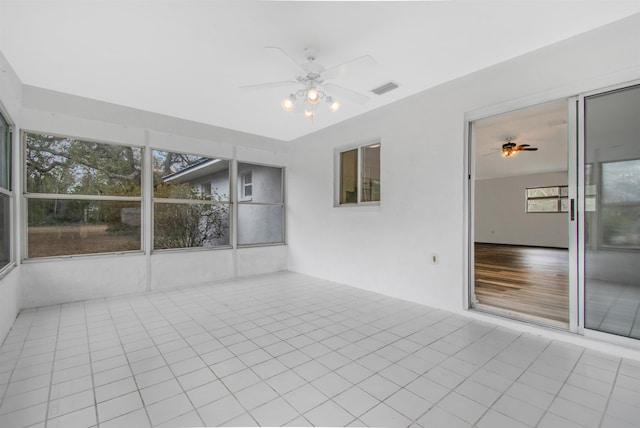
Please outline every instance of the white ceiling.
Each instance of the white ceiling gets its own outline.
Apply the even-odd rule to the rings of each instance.
[[[568,136],[567,131],[568,109],[568,101],[562,100],[490,117],[474,122],[473,126],[475,169],[474,175],[476,179],[511,177],[538,173],[568,171]],[[515,144],[528,144],[532,147],[536,147],[539,151],[518,151],[515,156],[504,158],[501,152],[501,146],[505,143],[507,138],[511,138]]]
[[[25,84],[288,141],[469,73],[639,12],[640,1],[581,1],[485,1],[333,2],[285,1],[281,2],[168,0],[130,1],[102,0],[0,0],[0,49]],[[264,46],[279,46],[302,64],[306,47],[316,49],[318,63],[329,67],[368,53],[376,59],[378,65],[365,73],[336,79],[335,83],[372,96],[371,101],[363,106],[344,100],[343,107],[337,114],[321,110],[313,122],[303,119],[300,114],[286,113],[279,106],[280,100],[290,92],[289,88],[266,89],[252,92],[238,90],[243,85],[292,79],[294,74],[265,51]],[[400,89],[381,96],[370,94],[368,90],[391,80],[400,84]]]

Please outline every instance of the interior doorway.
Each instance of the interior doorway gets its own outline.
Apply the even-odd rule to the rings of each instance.
[[[470,302],[473,307],[511,317],[565,328],[569,328],[569,229],[568,214],[570,210],[568,160],[568,101],[562,100],[477,120],[471,123],[472,161],[472,213]]]

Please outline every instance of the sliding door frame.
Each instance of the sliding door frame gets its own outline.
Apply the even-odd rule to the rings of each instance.
[[[568,170],[569,198],[574,200],[574,211],[575,221],[568,225],[569,237],[569,331],[582,336],[632,348],[640,349],[640,340],[615,335],[585,328],[585,270],[584,227],[585,197],[583,193],[585,152],[585,123],[584,112],[585,98],[596,95],[640,84],[640,76],[637,70],[626,70],[586,82],[580,82],[543,93],[467,112],[464,119],[464,164],[463,187],[464,191],[463,276],[463,308],[470,311],[475,304],[474,279],[474,263],[475,255],[473,243],[474,231],[474,216],[475,145],[473,139],[473,123],[482,119],[548,102],[566,99],[568,103],[567,131],[568,135]]]
[[[465,185],[465,203],[464,248],[465,260],[463,264],[465,283],[465,289],[463,295],[463,308],[467,310],[478,309],[492,314],[547,327],[558,328],[554,321],[542,322],[525,314],[519,314],[498,308],[489,308],[485,305],[476,306],[478,302],[475,295],[475,250],[474,246],[475,210],[475,139],[474,126],[476,122],[490,117],[509,113],[548,103],[566,100],[567,104],[567,140],[568,162],[567,168],[569,191],[569,198],[573,205],[574,211],[574,221],[568,216],[567,221],[569,257],[568,310],[568,332],[579,333],[579,316],[582,312],[579,306],[579,296],[577,291],[578,255],[579,246],[577,240],[578,233],[576,197],[578,167],[577,152],[578,138],[576,128],[577,97],[558,97],[533,99],[528,102],[515,102],[493,107],[473,114],[467,114],[465,118],[465,153],[466,159],[464,175]]]
[[[584,323],[584,290],[581,278],[583,254],[582,239],[581,235],[584,209],[584,199],[579,196],[579,183],[583,182],[584,169],[579,166],[583,164],[582,138],[583,133],[578,131],[583,121],[581,117],[584,111],[580,107],[580,97],[570,97],[567,101],[567,121],[568,177],[568,195],[570,202],[568,223],[569,265],[569,332],[581,334]]]
[[[575,129],[577,133],[577,180],[576,187],[578,191],[577,208],[578,206],[577,261],[576,289],[578,294],[578,320],[577,333],[584,336],[631,348],[640,349],[640,340],[587,328],[585,320],[586,292],[585,240],[585,206],[586,196],[584,192],[585,186],[586,140],[585,100],[595,95],[601,95],[634,86],[640,85],[640,79],[637,78],[633,80],[601,87],[597,89],[583,92],[574,98],[577,112]]]

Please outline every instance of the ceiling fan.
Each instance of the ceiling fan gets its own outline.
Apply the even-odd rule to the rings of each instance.
[[[539,149],[536,147],[532,147],[528,144],[524,144],[518,145],[511,141],[511,138],[507,138],[506,143],[502,145],[501,151],[503,157],[511,157],[516,155],[520,151],[536,151]]]
[[[304,117],[310,119],[314,118],[317,105],[322,101],[328,104],[331,112],[337,111],[341,106],[340,98],[347,99],[359,104],[364,104],[369,101],[370,97],[327,81],[338,78],[376,64],[375,59],[368,55],[361,56],[332,67],[327,68],[316,62],[315,52],[311,49],[305,49],[306,62],[300,64],[281,48],[277,47],[266,47],[264,48],[294,72],[294,80],[290,80],[257,84],[243,86],[239,88],[248,90],[292,86],[299,86],[281,101],[281,107],[289,113],[295,109],[303,111]]]

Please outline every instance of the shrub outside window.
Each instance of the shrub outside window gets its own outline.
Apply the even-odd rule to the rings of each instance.
[[[250,200],[241,199],[238,204],[237,222],[238,246],[244,246],[278,244],[284,243],[284,168],[246,163],[238,163],[238,194],[247,197],[246,186],[250,184]],[[250,183],[245,179],[250,176]]]
[[[25,196],[27,208],[27,258],[135,251],[142,250],[141,231],[141,185],[143,148],[103,143],[45,134],[27,132],[23,134],[26,168]]]
[[[230,200],[229,161],[197,155],[157,150],[152,150],[153,172],[153,248],[157,250],[162,249],[216,247],[228,247],[230,243]]]

